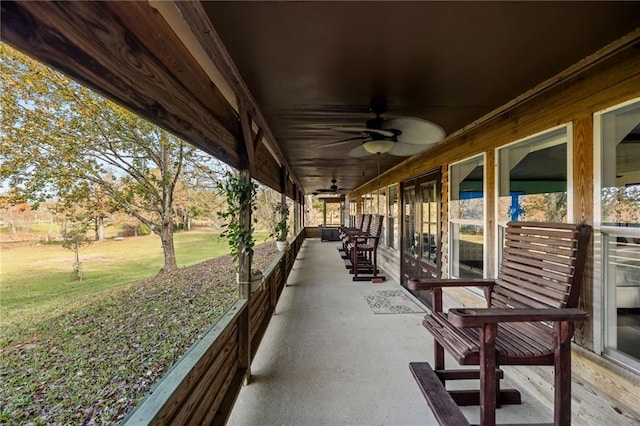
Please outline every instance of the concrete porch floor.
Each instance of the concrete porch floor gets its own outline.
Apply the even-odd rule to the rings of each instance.
[[[303,244],[273,317],[252,365],[252,382],[242,389],[229,420],[230,425],[430,425],[437,424],[408,368],[409,361],[433,361],[433,340],[420,324],[424,313],[400,314],[374,314],[362,294],[368,290],[400,289],[399,284],[391,279],[379,285],[368,282],[353,282],[337,252],[337,243],[308,239]],[[553,422],[552,407],[545,407],[528,394],[522,392],[523,405],[507,406],[497,410],[498,423],[530,423]],[[463,407],[463,413],[473,423],[479,423],[479,407]],[[474,383],[458,382],[459,387],[473,387]],[[507,380],[503,387],[518,387]],[[449,359],[447,366],[458,365]]]

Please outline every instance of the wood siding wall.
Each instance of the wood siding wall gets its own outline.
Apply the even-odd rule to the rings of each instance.
[[[445,174],[450,164],[481,153],[486,154],[486,216],[488,223],[486,239],[489,258],[486,266],[490,275],[494,277],[495,249],[495,180],[495,149],[502,146],[559,125],[571,123],[573,127],[573,187],[569,188],[574,198],[574,220],[593,224],[593,113],[611,106],[640,96],[640,42],[595,65],[583,73],[566,79],[544,92],[485,123],[454,135],[430,151],[411,158],[380,176],[380,186],[395,184],[419,175],[438,166],[443,170],[443,187],[441,211],[443,272],[448,261],[447,209],[448,179]],[[581,307],[593,314],[593,275],[590,271],[585,278],[581,300]],[[593,349],[593,332],[591,323],[587,322],[580,327],[576,334],[576,340],[586,348]],[[370,182],[348,195],[348,199],[355,199],[377,188],[377,182]],[[594,260],[590,255],[591,266]]]
[[[636,39],[635,44],[630,44],[594,63],[580,72],[567,75],[533,97],[522,100],[509,109],[483,122],[458,132],[430,151],[411,158],[382,175],[380,179],[380,186],[395,184],[419,175],[440,166],[443,172],[443,184],[441,213],[443,275],[448,271],[448,218],[447,214],[448,180],[446,173],[450,164],[480,154],[485,153],[486,209],[485,248],[489,255],[485,266],[488,276],[495,276],[496,226],[495,202],[496,198],[496,148],[560,125],[571,124],[573,136],[572,152],[573,170],[573,186],[567,189],[573,194],[573,222],[582,221],[594,225],[594,146],[593,113],[640,96],[640,44]],[[574,403],[581,400],[576,424],[632,424],[631,418],[640,419],[640,377],[627,372],[629,386],[623,390],[614,385],[621,376],[614,365],[594,354],[594,319],[594,311],[602,308],[601,296],[595,293],[593,246],[587,262],[579,307],[589,313],[591,319],[577,325],[574,341],[604,365],[599,368],[585,368],[586,361],[574,362]],[[547,371],[541,375],[536,369],[519,368],[519,383],[535,383],[546,395],[552,395],[553,374]],[[456,291],[452,295],[450,307],[469,303],[475,296],[468,292]],[[371,181],[350,194],[347,199],[355,199],[377,188],[378,183]]]

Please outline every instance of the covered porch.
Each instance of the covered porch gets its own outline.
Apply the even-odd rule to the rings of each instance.
[[[533,195],[557,194],[560,204],[541,204],[539,222],[561,209],[560,221],[594,224],[596,229],[579,307],[591,315],[576,331],[573,361],[573,424],[638,424],[639,389],[638,360],[625,361],[610,334],[615,332],[616,299],[612,295],[617,283],[605,283],[607,238],[625,237],[633,250],[640,235],[635,219],[619,218],[609,221],[600,206],[600,187],[637,187],[640,125],[635,121],[610,146],[620,148],[609,164],[601,153],[600,117],[611,109],[639,108],[640,102],[640,10],[634,2],[185,2],[2,2],[2,40],[66,73],[239,170],[246,181],[255,179],[293,201],[295,236],[288,249],[265,274],[264,286],[254,294],[246,293],[168,373],[126,420],[127,424],[430,424],[436,423],[409,371],[408,362],[432,360],[432,340],[420,324],[423,313],[374,315],[363,295],[369,288],[403,291],[408,277],[497,276],[503,227],[516,211],[509,202],[520,193],[515,185],[523,180],[544,183]],[[352,282],[331,242],[322,242],[318,224],[305,223],[306,197],[316,192],[345,196],[343,225],[363,212],[384,215],[385,240],[379,257],[386,283]],[[391,120],[433,120],[447,135],[418,154],[403,157],[356,150],[370,139],[348,138],[344,131],[385,136],[394,133],[374,126],[381,112]],[[523,405],[498,409],[498,423],[535,423],[551,421],[551,371],[534,367],[506,374],[515,388],[532,390],[536,396],[523,394]],[[479,302],[477,292],[454,291],[447,306],[466,306]],[[470,422],[478,422],[479,408],[461,408]],[[600,177],[607,169],[610,173],[615,185]],[[621,275],[621,285],[637,282]],[[244,265],[241,276],[249,276],[250,265]]]
[[[423,312],[375,314],[365,297],[373,292],[394,291],[409,295],[395,280],[389,279],[383,283],[353,282],[337,252],[338,243],[306,239],[301,248],[273,316],[252,364],[252,379],[249,385],[242,388],[229,419],[229,425],[269,425],[282,424],[319,425],[323,424],[370,425],[378,424],[399,425],[437,424],[408,368],[408,362],[430,360],[433,356],[433,342],[421,325]],[[553,416],[550,408],[525,391],[522,405],[502,407],[497,414],[499,423],[531,423],[550,422]],[[479,422],[479,407],[463,407],[466,416],[472,424]],[[506,386],[519,386],[507,381]]]

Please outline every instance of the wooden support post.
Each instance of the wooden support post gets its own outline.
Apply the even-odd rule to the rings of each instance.
[[[287,176],[285,169],[281,167],[280,172],[280,192],[281,198],[280,202],[284,204],[286,203]],[[281,271],[281,277],[280,286],[286,286],[287,278],[286,264],[287,260],[287,251],[285,250],[279,266]]]
[[[299,193],[297,188],[297,184],[293,184],[294,190],[294,199],[293,197],[294,203],[294,208],[293,217],[294,221],[293,226],[293,235],[296,235],[300,228],[299,227]]]
[[[245,385],[250,383],[251,377],[251,343],[250,320],[251,277],[252,255],[246,252],[244,242],[240,242],[238,261],[239,291],[239,298],[249,300],[248,305],[239,319],[238,331],[239,335],[239,345],[238,349],[239,355],[239,369],[246,369],[245,381]],[[251,217],[251,206],[250,204],[241,210],[239,221],[240,226],[242,230],[247,230],[252,226]],[[248,185],[251,181],[251,175],[248,169],[239,171],[240,178]]]
[[[245,242],[241,241],[239,248],[238,265],[239,287],[239,295],[241,299],[247,299],[249,303],[247,308],[239,320],[238,330],[239,334],[239,368],[246,371],[244,383],[249,384],[251,377],[251,350],[250,313],[252,255],[246,248]],[[240,149],[240,158],[241,168],[239,175],[245,186],[249,186],[251,182],[251,171],[254,165],[255,151],[262,136],[261,131],[254,142],[251,129],[253,112],[249,110],[243,98],[238,95],[237,100],[243,139]],[[252,225],[252,204],[241,198],[240,202],[242,206],[239,219],[240,228],[244,232],[250,230]],[[253,195],[249,193],[244,197]]]
[[[323,200],[323,226],[326,226],[327,222],[327,211],[326,200]]]

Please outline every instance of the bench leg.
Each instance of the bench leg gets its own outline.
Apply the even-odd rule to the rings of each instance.
[[[497,324],[487,323],[480,330],[480,422],[481,426],[491,426],[495,425],[496,399],[496,359],[495,342],[497,331]]]
[[[571,351],[570,340],[573,333],[573,327],[571,323],[567,322],[560,322],[555,324],[555,334],[554,371],[554,426],[570,426],[571,422]]]
[[[443,370],[445,369],[445,365],[444,348],[438,343],[439,342],[434,340],[434,365],[436,370]],[[444,383],[444,380],[441,381]]]

